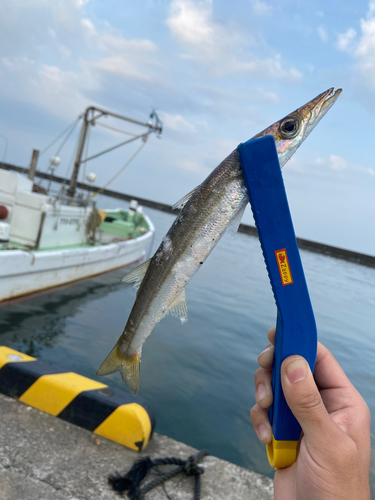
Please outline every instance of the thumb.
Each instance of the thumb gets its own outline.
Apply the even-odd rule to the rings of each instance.
[[[314,379],[308,363],[303,357],[295,355],[287,358],[283,361],[281,368],[281,382],[285,398],[292,412],[301,426],[306,440],[316,444],[321,441],[328,432],[332,433],[335,426],[325,407]]]

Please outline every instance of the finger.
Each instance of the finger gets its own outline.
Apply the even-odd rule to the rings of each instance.
[[[267,337],[271,344],[275,345],[276,328],[274,325],[267,333]]]
[[[271,442],[272,434],[272,428],[269,421],[268,411],[256,405],[250,410],[250,418],[254,429],[259,439],[262,443],[266,444]]]
[[[258,364],[259,364],[261,368],[268,369],[272,369],[274,354],[274,346],[270,343],[269,343],[262,353],[258,356]]]
[[[350,381],[330,351],[322,344],[318,342],[316,362],[314,372],[314,377],[320,389],[341,388],[351,388],[355,390]],[[267,336],[270,342],[262,353],[258,356],[258,362],[261,367],[265,369],[271,369],[272,367],[274,354],[274,349],[273,345],[275,341],[276,328],[274,327],[268,331]]]
[[[306,440],[316,445],[324,440],[327,435],[331,434],[331,436],[337,435],[341,432],[330,417],[320,395],[309,366],[306,360],[300,356],[290,356],[283,361],[281,368],[281,379],[283,391],[288,405],[301,426]]]
[[[328,412],[336,423],[341,429],[358,443],[368,438],[371,420],[370,413],[367,405],[360,394],[350,381],[330,351],[320,343],[318,347],[317,359],[314,372],[314,377],[321,392],[321,397]],[[341,410],[346,410],[343,414]]]
[[[330,351],[322,344],[318,341],[317,357],[314,371],[314,375],[316,382],[321,389],[340,388],[345,388],[352,387],[354,388],[346,375],[337,361]]]
[[[262,408],[268,408],[272,405],[273,399],[273,393],[271,383],[272,371],[259,368],[255,373],[256,403]]]

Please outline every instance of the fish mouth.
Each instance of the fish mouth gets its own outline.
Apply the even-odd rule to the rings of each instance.
[[[341,94],[342,90],[341,88],[335,91],[334,88],[331,88],[326,91],[320,94],[314,99],[309,103],[309,107],[312,114],[312,119],[321,119],[328,111],[333,105],[336,101],[340,94]]]
[[[314,128],[333,105],[343,90],[341,88],[334,91],[334,88],[331,88],[326,91],[320,94],[304,106],[303,106],[298,110],[302,116],[302,117],[307,118],[307,122],[305,132],[305,139]]]
[[[335,102],[339,96],[342,92],[342,89],[340,88],[335,91],[334,92],[334,88],[331,88],[325,92],[321,95],[322,107],[322,111],[327,109],[328,112],[328,110]]]

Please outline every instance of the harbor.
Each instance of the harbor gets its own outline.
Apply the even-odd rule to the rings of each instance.
[[[375,96],[374,47],[375,5],[346,0],[339,6],[319,0],[307,3],[255,0],[230,4],[221,0],[180,0],[102,3],[91,0],[5,2],[0,20],[0,77],[2,84],[0,108],[0,500],[243,500],[375,499],[375,395],[375,348],[373,331],[375,304],[375,170],[371,144]]]
[[[276,309],[257,238],[244,234],[238,234],[233,238],[226,236],[187,289],[189,321],[182,326],[176,318],[167,317],[158,325],[144,348],[139,395],[149,403],[156,415],[156,433],[198,449],[207,449],[211,455],[271,479],[274,473],[267,460],[265,446],[259,442],[249,422],[249,411],[255,400],[253,377],[258,365],[256,359],[267,343],[266,332],[275,322]],[[126,390],[117,373],[103,378],[95,375],[105,351],[115,342],[126,321],[125,309],[130,311],[136,293],[131,286],[120,282],[125,271],[118,270],[55,291],[7,304],[0,308],[0,323],[2,344],[21,352],[106,384],[122,391]],[[372,368],[375,358],[372,342],[373,294],[374,272],[371,268],[303,250],[301,254],[317,321],[320,341],[332,351],[373,412],[375,408]],[[151,252],[155,250],[175,216],[158,210],[144,208],[156,226],[156,235]],[[103,196],[99,206],[118,206],[118,200]],[[246,262],[251,254],[251,269],[244,275],[242,262]],[[46,415],[45,419],[54,421],[53,417]],[[371,485],[375,484],[373,471]]]

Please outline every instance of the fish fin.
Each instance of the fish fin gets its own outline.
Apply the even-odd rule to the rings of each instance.
[[[124,276],[121,280],[122,282],[133,283],[135,284],[132,286],[138,290],[142,282],[150,264],[151,260],[151,258],[150,258]]]
[[[171,307],[168,311],[167,314],[171,314],[173,316],[178,317],[181,321],[182,324],[188,321],[188,312],[187,303],[185,295],[185,291],[184,289],[174,302]]]
[[[139,387],[139,367],[141,354],[137,353],[130,355],[121,355],[118,350],[118,343],[117,343],[97,371],[97,375],[101,376],[110,374],[119,371],[124,382],[133,394],[137,394]]]
[[[244,204],[243,208],[241,208],[231,222],[227,229],[228,232],[233,238],[237,232],[239,227],[246,208],[247,204]]]
[[[200,186],[197,186],[172,206],[172,209],[182,209],[194,193]]]

